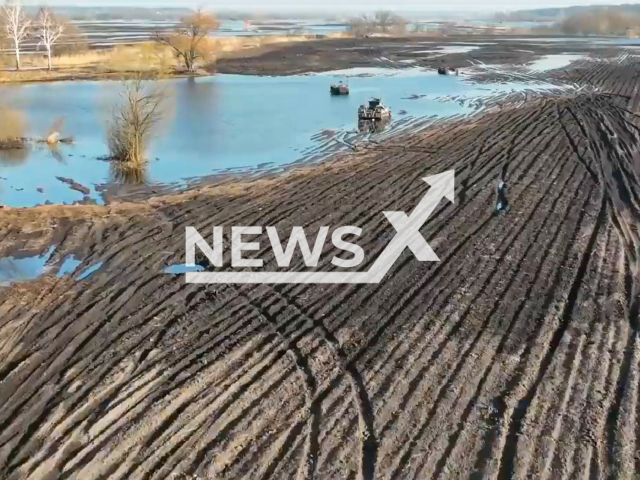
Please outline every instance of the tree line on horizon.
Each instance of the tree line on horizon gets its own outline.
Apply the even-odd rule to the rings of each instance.
[[[376,33],[388,33],[401,34],[406,33],[406,20],[390,11],[378,11],[372,16],[364,14],[354,18],[349,21],[349,31],[356,37],[361,37]]]
[[[615,9],[609,9],[602,11],[590,11],[576,14],[563,20],[559,23],[559,28],[562,33],[570,35],[609,35],[624,36],[631,32],[635,33],[640,32],[640,14],[636,14]]]

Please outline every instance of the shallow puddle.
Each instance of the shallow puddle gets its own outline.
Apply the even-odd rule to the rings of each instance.
[[[82,272],[80,274],[78,277],[78,281],[82,281],[87,279],[101,268],[103,264],[102,262],[101,262],[87,268]]]
[[[455,46],[447,46],[441,47],[437,50],[446,54],[464,53],[468,53],[476,50],[480,48],[478,45],[472,46],[459,46],[453,45]]]
[[[56,276],[60,278],[64,276],[73,274],[83,261],[77,260],[72,256],[66,258],[60,268]]]
[[[432,53],[434,57],[438,56],[442,56],[450,54],[464,53],[468,53],[476,50],[480,48],[480,46],[461,46],[453,45],[451,46],[444,46],[438,47],[434,50],[418,51],[414,53]]]
[[[506,42],[520,42],[532,45],[541,45],[557,43],[582,43],[594,45],[609,45],[613,46],[636,45],[640,45],[640,38],[615,37],[593,36],[557,37],[547,38],[534,36],[532,37],[512,37],[496,38],[497,41]]]
[[[0,287],[6,287],[16,283],[20,283],[35,280],[44,275],[49,273],[54,274],[59,278],[75,274],[82,262],[73,256],[67,256],[60,266],[49,264],[56,246],[51,246],[47,251],[41,255],[37,255],[23,258],[9,257],[0,258]],[[78,275],[77,280],[81,281],[88,278],[102,267],[103,263],[98,263],[84,269]]]
[[[24,258],[8,257],[0,258],[0,286],[5,287],[17,282],[22,282],[35,279],[45,273],[48,269],[47,263],[50,259],[55,249],[52,245],[48,251],[43,254]]]
[[[186,274],[187,273],[200,272],[205,271],[203,267],[198,265],[191,267],[184,264],[175,264],[177,265],[172,265],[165,268],[164,271],[165,274],[178,275]]]
[[[527,65],[527,68],[534,71],[545,71],[563,68],[571,64],[572,62],[586,58],[584,55],[574,54],[558,54],[556,55],[548,55],[532,62]]]

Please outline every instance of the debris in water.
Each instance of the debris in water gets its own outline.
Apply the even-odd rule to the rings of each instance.
[[[72,190],[76,190],[84,195],[89,195],[90,193],[90,189],[74,181],[73,179],[69,178],[61,177],[57,176],[56,178],[60,181],[69,185]]]
[[[54,122],[49,131],[44,142],[50,146],[56,145],[60,143],[65,143],[70,144],[74,143],[74,137],[62,137],[61,131],[63,130],[64,124],[64,118],[58,117]]]

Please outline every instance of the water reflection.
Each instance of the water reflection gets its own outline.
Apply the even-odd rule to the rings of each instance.
[[[382,120],[359,120],[358,125],[358,129],[359,133],[376,133],[384,131],[387,126],[389,125],[390,121],[389,119],[384,119]]]
[[[59,143],[47,143],[47,148],[51,156],[58,162],[62,164],[66,164],[65,159],[62,153],[60,152]]]
[[[111,161],[110,166],[111,180],[115,183],[130,185],[136,185],[148,183],[148,167],[147,162],[129,162]]]
[[[47,265],[56,247],[51,246],[47,251],[40,255],[20,258],[12,257],[4,257],[0,258],[0,287],[5,287],[10,285],[15,282],[25,281],[35,279],[47,271]]]
[[[29,157],[29,152],[27,148],[13,148],[9,149],[0,149],[0,165],[5,166],[13,166],[21,164],[27,161]]]
[[[214,157],[216,150],[216,145],[220,145],[223,141],[217,137],[225,128],[219,125],[221,112],[218,100],[219,85],[213,81],[203,81],[190,77],[182,84],[172,83],[169,97],[171,102],[166,102],[163,112],[164,122],[171,136],[159,138],[161,147],[156,150],[179,150],[185,155],[195,153],[202,157]],[[242,125],[251,120],[240,115],[232,122]],[[169,112],[175,113],[170,117]],[[173,116],[173,122],[169,121]],[[239,100],[244,103],[245,99]]]

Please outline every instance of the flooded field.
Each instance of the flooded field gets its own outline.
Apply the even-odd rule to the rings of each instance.
[[[574,54],[561,54],[557,55],[547,55],[527,65],[530,70],[537,71],[545,71],[567,67],[569,65],[573,62],[586,58],[582,55]]]
[[[444,76],[418,69],[401,70],[365,68],[310,75],[282,77],[259,77],[227,75],[195,79],[177,79],[161,82],[167,96],[165,118],[148,153],[149,165],[134,181],[163,185],[183,186],[191,180],[221,172],[277,169],[296,161],[310,161],[341,147],[346,136],[357,137],[357,107],[372,97],[381,97],[395,114],[389,129],[408,118],[443,117],[472,114],[480,107],[476,100],[533,87],[525,83],[490,85],[475,85],[462,77]],[[53,151],[42,145],[32,145],[28,150],[7,152],[0,156],[0,204],[23,207],[46,203],[70,203],[90,199],[98,203],[103,201],[101,193],[106,185],[129,180],[118,175],[107,158],[106,134],[108,119],[122,87],[119,82],[68,82],[2,87],[0,93],[10,99],[10,106],[26,114],[30,137],[43,137],[58,117],[64,118],[63,134],[75,138],[75,145],[64,145]],[[347,97],[331,97],[328,91],[331,84],[338,81],[349,82],[352,94]]]
[[[73,24],[85,37],[87,41],[92,47],[99,48],[111,47],[117,45],[138,43],[151,40],[156,32],[166,33],[170,32],[180,24],[177,20],[132,20],[73,20]],[[219,28],[213,35],[220,37],[285,35],[293,34],[318,35],[325,35],[344,32],[348,29],[344,22],[317,20],[266,21],[252,24],[246,24],[241,20],[222,20]],[[26,51],[34,51],[37,46],[37,41],[26,41],[25,45]]]

